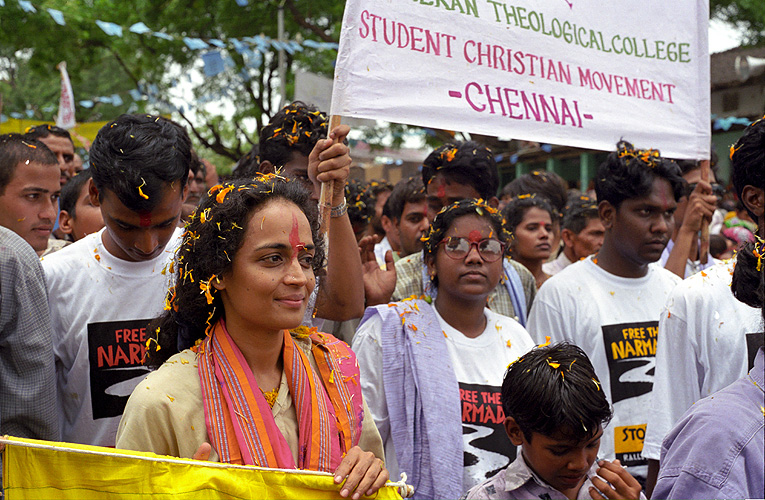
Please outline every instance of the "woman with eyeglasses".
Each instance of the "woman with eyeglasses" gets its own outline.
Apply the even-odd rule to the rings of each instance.
[[[514,460],[516,451],[505,434],[500,398],[502,377],[508,365],[533,347],[532,338],[516,320],[493,312],[486,297],[503,279],[503,260],[509,236],[497,211],[479,200],[464,200],[448,206],[437,214],[424,241],[424,258],[434,293],[429,296],[368,308],[352,343],[359,361],[362,392],[384,441],[388,469],[394,477],[405,471],[417,498],[458,498],[469,488],[483,481]]]

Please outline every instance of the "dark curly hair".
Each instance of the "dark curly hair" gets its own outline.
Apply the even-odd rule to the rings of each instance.
[[[42,125],[32,126],[27,128],[24,134],[27,138],[34,139],[38,139],[47,137],[51,135],[64,138],[73,143],[70,133],[65,129],[54,125],[46,124],[40,124]]]
[[[249,222],[256,210],[272,200],[281,199],[294,203],[304,212],[310,224],[315,251],[312,267],[317,276],[321,274],[325,261],[324,239],[320,234],[320,226],[317,206],[306,189],[298,182],[289,180],[275,174],[266,174],[253,179],[238,179],[232,182],[212,187],[203,198],[187,226],[173,263],[175,284],[169,289],[165,303],[165,312],[148,326],[152,336],[147,344],[149,366],[158,366],[172,355],[194,345],[196,341],[205,337],[207,331],[224,313],[221,296],[210,283],[214,277],[224,274],[231,269],[233,259],[243,244]]]
[[[558,213],[549,202],[546,198],[532,194],[523,194],[510,200],[503,210],[502,213],[505,219],[505,225],[508,231],[514,233],[516,228],[522,222],[525,215],[528,210],[535,207],[545,211],[549,213],[552,221],[558,220]]]
[[[731,291],[738,300],[752,307],[762,309],[765,302],[765,262],[765,242],[758,237],[754,243],[748,242],[738,251],[731,286]]]
[[[517,197],[524,194],[533,193],[546,199],[556,210],[558,214],[562,214],[567,201],[567,185],[565,180],[559,175],[552,172],[536,170],[520,176],[509,183],[503,188],[502,193],[503,197]]]
[[[257,144],[247,153],[240,158],[233,168],[233,174],[234,178],[252,178],[259,172],[260,160],[258,153],[259,150]]]
[[[447,143],[439,147],[430,153],[423,163],[422,170],[422,177],[423,185],[427,187],[437,174],[441,174],[451,181],[469,185],[478,192],[481,198],[487,200],[497,195],[499,183],[499,177],[495,159],[490,149],[474,141]]]
[[[765,116],[749,125],[742,136],[730,149],[730,157],[732,169],[732,179],[739,201],[745,186],[750,185],[765,190]],[[751,217],[756,221],[758,217],[747,209]]]
[[[347,201],[348,215],[355,234],[363,232],[371,222],[375,214],[375,201],[369,189],[369,185],[356,179],[349,179],[345,187],[345,196]]]
[[[402,179],[394,186],[390,195],[383,208],[383,214],[393,220],[400,221],[402,214],[407,203],[418,203],[426,200],[426,195],[425,190],[420,178],[414,177]]]
[[[686,183],[682,177],[680,168],[674,161],[661,157],[658,150],[636,150],[632,144],[624,140],[617,142],[617,150],[609,154],[607,160],[599,166],[595,182],[595,189],[598,202],[607,201],[618,210],[624,200],[644,197],[650,194],[655,177],[666,179],[670,184],[676,202],[683,194]]]
[[[295,101],[281,109],[260,132],[259,141],[259,154],[261,162],[268,161],[276,167],[280,167],[289,162],[294,151],[308,158],[318,140],[326,138],[328,133],[328,117],[317,108],[299,101]]]
[[[435,259],[440,242],[444,239],[444,235],[458,218],[468,215],[476,215],[489,221],[494,231],[494,236],[502,243],[507,244],[510,238],[510,233],[506,230],[504,221],[498,211],[481,200],[465,199],[454,203],[443,208],[435,217],[431,223],[427,236],[423,237],[424,247],[424,261],[428,262]],[[433,285],[438,286],[438,279],[437,275],[431,278]]]
[[[574,195],[569,198],[564,210],[561,226],[562,229],[568,229],[577,235],[586,228],[590,220],[599,218],[597,201],[585,195]]]
[[[561,435],[579,442],[595,435],[599,425],[605,425],[612,418],[612,411],[592,365],[586,354],[576,345],[564,342],[549,346],[535,348],[510,365],[505,373],[501,391],[502,406],[506,416],[513,417],[521,429],[527,441],[531,442],[533,433],[551,436]]]

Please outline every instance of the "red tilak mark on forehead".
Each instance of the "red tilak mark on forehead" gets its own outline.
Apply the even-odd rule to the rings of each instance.
[[[477,230],[474,230],[469,233],[468,237],[468,241],[472,242],[471,243],[475,242],[475,243],[479,242],[483,239],[482,236],[481,232]]]
[[[151,226],[151,213],[149,212],[143,212],[139,213],[139,217],[140,215],[139,223],[141,227],[147,227]]]
[[[661,210],[664,211],[668,210],[670,206],[670,202],[667,196],[667,193],[665,189],[660,189],[659,192],[659,196],[661,204]]]
[[[445,185],[442,181],[438,186],[437,196],[440,198],[444,198],[446,194],[445,191]]]
[[[292,258],[297,258],[299,251],[305,248],[304,242],[300,241],[299,232],[298,221],[296,216],[293,212],[293,219],[292,228],[289,237],[289,241],[293,251]]]

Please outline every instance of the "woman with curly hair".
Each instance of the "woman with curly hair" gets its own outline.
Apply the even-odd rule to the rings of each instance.
[[[333,337],[299,326],[325,256],[316,207],[307,190],[298,183],[270,174],[212,187],[189,222],[174,263],[175,284],[168,293],[164,314],[150,326],[151,336],[147,342],[149,364],[160,367],[137,386],[128,403],[117,434],[117,447],[167,455],[273,468],[314,470],[334,473],[342,497],[374,494],[389,478],[382,462],[382,444],[358,388],[359,371],[352,350]]]
[[[406,472],[414,484],[416,498],[458,498],[466,490],[514,460],[515,450],[504,432],[504,420],[499,399],[503,373],[507,365],[534,346],[530,336],[516,320],[496,313],[486,307],[489,295],[503,278],[503,258],[509,236],[496,209],[477,200],[463,200],[448,206],[436,215],[424,240],[424,259],[433,288],[432,297],[415,298],[368,308],[353,341],[353,347],[358,354],[362,378],[362,389],[385,444],[389,470],[393,473]]]

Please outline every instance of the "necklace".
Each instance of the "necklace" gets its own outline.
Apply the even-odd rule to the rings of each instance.
[[[262,388],[261,390],[267,402],[272,409],[277,399],[278,394],[279,386],[276,387],[270,391],[264,391]]]

